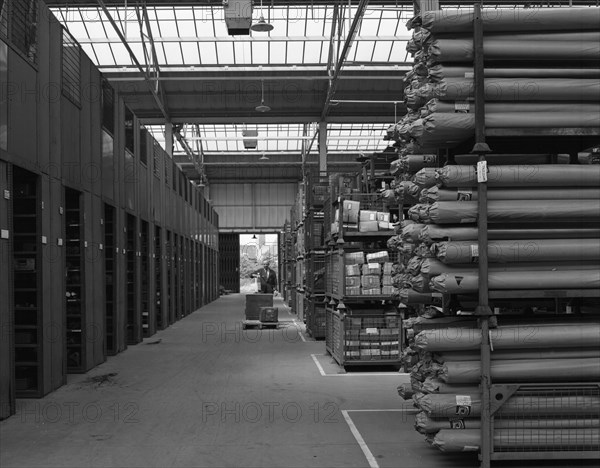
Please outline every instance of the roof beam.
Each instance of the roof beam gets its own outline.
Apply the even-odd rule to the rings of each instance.
[[[343,48],[336,66],[335,71],[329,85],[329,88],[321,116],[321,121],[325,120],[329,112],[331,101],[336,91],[338,84],[338,79],[357,30],[361,22],[366,7],[368,6],[369,0],[361,0],[357,8],[356,13],[349,30]]]
[[[294,42],[330,42],[330,37],[326,36],[251,36],[238,37],[236,36],[226,37],[208,37],[210,36],[200,37],[185,36],[181,37],[158,37],[153,40],[157,43],[253,43]],[[77,38],[78,43],[82,45],[91,44],[117,44],[122,42],[119,38],[109,37],[96,37],[94,38]],[[360,41],[376,41],[385,42],[408,41],[409,37],[403,38],[396,36],[359,36],[354,39]],[[139,43],[143,42],[143,38],[132,37],[127,39],[128,43]]]
[[[119,37],[122,43],[128,52],[133,62],[144,76],[154,99],[164,118],[167,122],[169,119],[169,115],[167,110],[160,98],[154,89],[152,82],[148,79],[150,78],[147,73],[139,62],[135,54],[131,48],[119,27],[111,15],[106,5],[103,0],[96,0],[99,6],[100,6]]]

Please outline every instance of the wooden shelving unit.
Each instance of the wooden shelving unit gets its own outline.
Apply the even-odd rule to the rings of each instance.
[[[117,353],[116,338],[117,333],[116,329],[117,325],[116,320],[116,306],[115,301],[116,297],[115,278],[116,246],[115,237],[116,233],[115,226],[115,208],[109,205],[104,205],[104,251],[105,273],[105,295],[106,299],[105,310],[105,343],[106,355],[114,355]]]
[[[126,338],[127,344],[136,344],[141,341],[141,335],[140,331],[141,321],[138,313],[136,288],[137,274],[137,249],[136,235],[137,231],[136,226],[136,218],[132,215],[127,214],[126,241]]]
[[[82,194],[78,191],[65,187],[65,214],[64,218],[66,238],[66,326],[67,368],[67,373],[78,373],[85,372],[86,319],[84,294],[85,288],[84,254],[85,250],[82,205]]]
[[[150,271],[149,254],[150,250],[149,241],[149,226],[147,221],[141,221],[140,234],[140,272],[141,294],[142,333],[144,338],[153,335],[155,328],[155,324],[153,323],[153,317],[150,316]]]
[[[13,175],[12,222],[13,236],[13,278],[14,316],[15,388],[17,398],[38,397],[43,396],[42,379],[42,355],[43,351],[42,340],[43,334],[41,292],[41,242],[38,212],[39,208],[39,184],[37,176],[15,167]]]

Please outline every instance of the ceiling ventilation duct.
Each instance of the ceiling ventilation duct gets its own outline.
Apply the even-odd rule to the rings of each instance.
[[[252,22],[252,0],[223,0],[224,11],[225,15],[225,22],[228,30],[228,34],[233,36],[242,35],[249,35]]]

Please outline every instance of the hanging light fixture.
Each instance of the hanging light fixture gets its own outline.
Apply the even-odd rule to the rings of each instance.
[[[264,113],[270,111],[271,109],[270,107],[264,104],[264,80],[261,80],[261,104],[255,108],[256,111]]]
[[[269,160],[269,157],[265,155],[267,154],[263,153],[262,154],[262,155],[260,159],[258,160]]]
[[[267,23],[264,17],[263,12],[263,4],[262,0],[261,0],[261,4],[260,9],[261,9],[259,21],[251,26],[250,30],[257,32],[268,32],[274,29],[274,26],[269,23]]]
[[[257,238],[255,234],[254,234],[252,238],[253,240],[257,240]]]

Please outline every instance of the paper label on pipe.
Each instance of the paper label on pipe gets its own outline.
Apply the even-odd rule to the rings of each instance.
[[[472,402],[471,397],[468,395],[456,395],[456,402],[457,406],[471,406]]]
[[[41,243],[45,245],[46,245],[48,241],[47,242],[47,237],[45,236],[41,236]]]
[[[4,190],[3,195],[4,193],[4,197],[6,200],[10,200],[10,191],[8,190]]]
[[[366,328],[366,334],[378,334],[378,328]]]
[[[463,447],[463,451],[467,451],[471,452],[475,451],[479,451],[479,446],[471,446],[467,445]]]
[[[0,231],[0,238],[3,239],[9,239],[10,237],[10,235],[9,230],[4,230],[4,229]]]
[[[474,260],[479,257],[479,248],[478,244],[473,244],[469,247],[471,247],[471,255],[472,261],[476,261]]]
[[[485,161],[479,161],[477,164],[477,179],[478,183],[488,182],[487,181],[487,162]]]
[[[472,189],[468,188],[459,188],[457,191],[457,201],[471,201],[472,199],[473,193]]]

